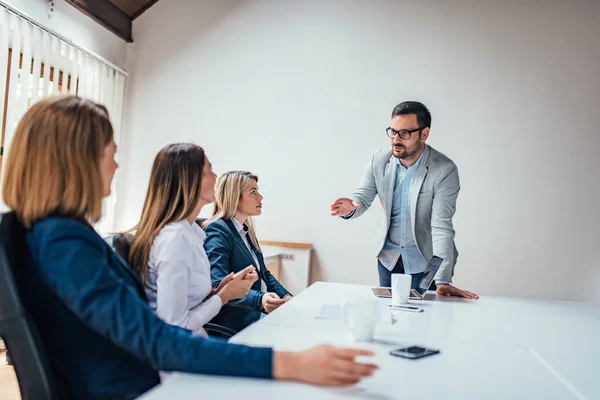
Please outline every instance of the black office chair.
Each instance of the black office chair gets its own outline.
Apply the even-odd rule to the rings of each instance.
[[[113,248],[123,259],[128,260],[131,246],[134,236],[132,233],[120,233],[106,239]],[[208,335],[229,339],[238,332],[221,325],[212,323],[208,323],[203,326]]]
[[[13,212],[0,216],[0,331],[10,355],[18,381],[22,400],[31,400],[44,399],[59,400],[58,390],[54,383],[54,378],[36,326],[24,308],[19,293],[19,277],[23,271],[31,266],[29,253],[25,240],[26,229],[18,220]]]

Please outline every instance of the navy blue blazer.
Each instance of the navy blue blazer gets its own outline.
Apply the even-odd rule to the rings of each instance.
[[[255,348],[216,341],[193,335],[190,331],[165,323],[153,313],[146,302],[143,286],[129,267],[89,225],[81,221],[60,217],[50,217],[35,224],[26,234],[26,240],[32,256],[31,270],[21,293],[23,303],[32,305],[28,310],[39,331],[60,391],[67,399],[86,399],[126,397],[137,396],[159,383],[158,370],[236,376],[272,378],[272,350],[267,348]]]
[[[204,246],[211,264],[211,275],[213,287],[217,287],[223,278],[232,272],[238,272],[251,265],[257,267],[257,273],[266,284],[268,292],[273,292],[282,298],[286,295],[290,294],[267,269],[261,252],[256,250],[250,240],[250,246],[257,257],[260,267],[255,265],[254,260],[248,248],[240,236],[231,220],[220,220],[212,221],[206,228],[206,235]],[[241,330],[259,319],[261,314],[261,301],[264,294],[261,290],[260,280],[257,280],[244,298],[232,301],[224,306],[212,322],[228,327],[236,331]]]

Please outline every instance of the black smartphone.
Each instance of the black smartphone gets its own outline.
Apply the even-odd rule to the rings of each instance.
[[[430,349],[419,346],[412,346],[401,348],[390,351],[390,355],[412,359],[416,359],[441,352],[437,349]]]

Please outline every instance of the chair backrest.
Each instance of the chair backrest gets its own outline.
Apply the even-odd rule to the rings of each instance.
[[[197,218],[195,222],[203,229],[205,228],[203,226],[204,222],[208,219],[206,218]]]
[[[18,381],[22,400],[52,399],[58,399],[58,391],[54,383],[54,378],[36,326],[24,308],[20,297],[18,280],[19,272],[31,267],[30,253],[25,240],[26,229],[18,220],[15,214],[11,212],[0,216],[0,334],[4,340],[12,361]]]
[[[110,243],[115,252],[117,252],[125,261],[129,262],[129,255],[131,247],[132,242],[135,236],[131,233],[120,233],[112,236],[112,243]]]

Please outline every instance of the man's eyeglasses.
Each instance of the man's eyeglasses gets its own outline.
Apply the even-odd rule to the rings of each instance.
[[[396,137],[394,136],[399,135],[402,140],[407,140],[410,138],[411,134],[418,131],[420,132],[423,128],[418,128],[411,130],[401,130],[397,131],[390,127],[389,126],[386,130],[386,134],[391,138]]]

